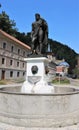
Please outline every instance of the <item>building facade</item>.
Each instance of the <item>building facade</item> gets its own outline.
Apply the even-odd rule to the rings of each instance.
[[[30,47],[22,42],[18,40],[12,36],[8,34],[1,30],[0,31],[0,80],[8,79],[12,79],[23,78],[25,77],[26,64],[24,60],[25,57],[26,59],[28,52],[29,54],[30,48]]]
[[[68,74],[69,64],[67,62],[63,61],[64,62],[60,62],[56,67],[56,75],[65,76]]]

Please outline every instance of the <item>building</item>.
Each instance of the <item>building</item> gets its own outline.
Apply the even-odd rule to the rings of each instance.
[[[24,58],[26,58],[29,51],[30,51],[30,47],[22,42],[18,40],[12,36],[8,34],[1,30],[0,31],[0,80],[6,79],[10,79],[23,78],[25,77],[26,64],[24,60]]]
[[[65,76],[69,73],[68,72],[69,64],[67,62],[63,61],[59,63],[56,67],[56,75]]]
[[[63,76],[64,76],[68,74],[69,65],[64,59],[60,60],[57,60],[54,54],[55,53],[49,52],[47,52],[47,56],[49,61],[48,69],[49,67],[49,74],[56,75],[60,76],[58,75]]]
[[[49,61],[48,67],[49,71],[49,74],[54,75],[56,74],[56,66],[55,59],[56,61],[55,56],[53,52],[52,54],[51,50],[49,53],[49,50],[46,54]]]

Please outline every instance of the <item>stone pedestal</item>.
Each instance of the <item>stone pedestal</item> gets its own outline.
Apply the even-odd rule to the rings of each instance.
[[[53,87],[54,86],[49,86],[45,78],[46,76],[46,68],[48,65],[48,59],[44,57],[38,57],[36,58],[26,58],[25,61],[27,62],[26,75],[26,80],[23,85],[22,88],[22,92],[33,93],[48,93],[52,91]]]

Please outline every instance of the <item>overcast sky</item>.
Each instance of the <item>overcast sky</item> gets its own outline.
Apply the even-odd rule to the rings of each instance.
[[[6,12],[9,15],[10,19],[15,20],[16,24],[16,26],[19,30],[20,32],[24,32],[26,33],[31,31],[31,25],[32,23],[35,19],[34,15],[36,14],[34,13],[40,13],[41,17],[45,19],[46,19],[47,22],[49,27],[49,38],[56,40],[62,43],[67,45],[78,53],[79,53],[79,0],[0,0],[0,2],[2,5],[2,7],[0,9],[0,14],[2,10]]]

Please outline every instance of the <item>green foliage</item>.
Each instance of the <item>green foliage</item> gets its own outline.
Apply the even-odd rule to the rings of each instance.
[[[30,46],[31,46],[31,35],[30,37],[31,33],[26,33],[28,34],[17,32],[15,34],[16,36],[15,37],[19,40]]]
[[[8,15],[7,15],[5,11],[2,11],[1,15],[0,13],[0,29],[1,29],[11,35],[15,37],[19,40],[23,42],[28,45],[31,45],[31,40],[30,33],[24,34],[26,33],[20,33],[16,27],[16,25],[15,21],[10,19]]]
[[[14,34],[16,30],[14,27],[15,27],[16,23],[15,24],[14,20],[10,20],[9,16],[4,12],[6,11],[2,11],[2,13],[0,15],[0,29],[1,29],[6,32],[10,34]]]
[[[53,82],[51,83],[62,84],[70,84],[70,82],[67,78],[57,77],[51,81]]]
[[[63,44],[59,42],[55,41],[51,39],[49,39],[49,42],[52,49],[52,52],[55,54],[56,58],[56,59],[60,60],[65,59],[66,62],[68,62],[72,70],[76,65],[77,63],[77,56],[78,54],[72,49],[66,45]]]
[[[6,82],[4,80],[0,80],[0,85],[6,85]]]
[[[77,78],[79,78],[79,69],[78,68],[74,68],[73,70],[73,74],[77,75]]]

